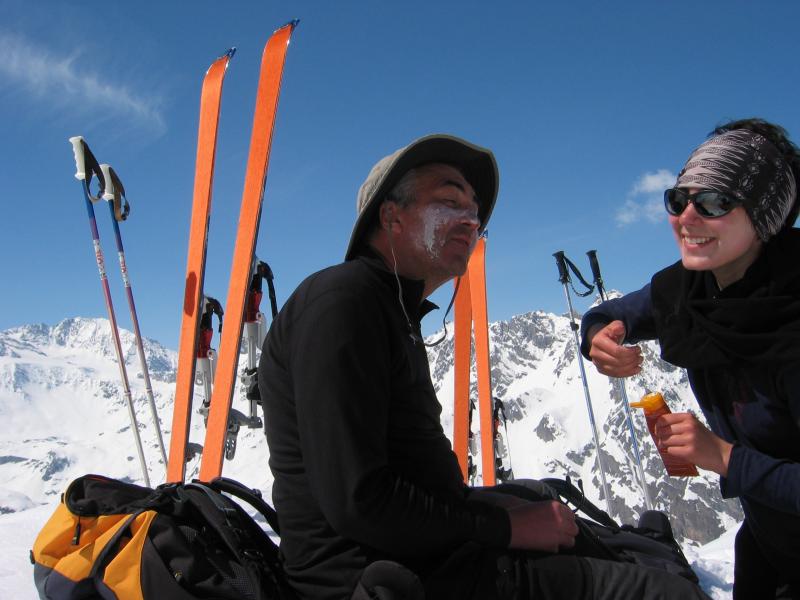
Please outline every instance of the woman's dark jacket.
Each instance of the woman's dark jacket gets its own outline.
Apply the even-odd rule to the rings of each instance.
[[[723,498],[739,497],[748,524],[764,555],[788,578],[797,580],[800,561],[800,230],[790,230],[773,238],[742,280],[720,291],[711,273],[686,271],[679,262],[655,275],[650,284],[636,292],[602,304],[586,313],[582,319],[583,353],[588,359],[587,331],[594,325],[619,320],[625,324],[627,344],[658,338],[664,360],[686,367],[690,384],[713,433],[734,444],[726,477],[719,478]]]

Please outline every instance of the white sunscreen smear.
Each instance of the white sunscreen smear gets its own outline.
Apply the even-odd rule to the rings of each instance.
[[[416,240],[418,244],[422,245],[430,258],[437,258],[442,248],[441,232],[446,224],[467,221],[473,221],[476,219],[473,211],[465,208],[454,208],[439,204],[430,204],[423,210],[423,218],[425,225],[421,234],[421,239]]]

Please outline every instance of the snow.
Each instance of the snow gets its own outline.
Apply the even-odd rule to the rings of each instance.
[[[19,512],[3,515],[0,519],[0,540],[4,540],[0,547],[0,588],[3,598],[19,600],[37,600],[38,596],[33,580],[33,569],[29,557],[29,553],[38,532],[51,515],[59,501],[55,500],[51,503],[38,506]]]
[[[712,598],[721,600],[731,598],[734,566],[734,542],[739,523],[717,539],[699,548],[688,546],[684,548],[684,553],[692,565],[694,570],[700,579],[701,586]]]

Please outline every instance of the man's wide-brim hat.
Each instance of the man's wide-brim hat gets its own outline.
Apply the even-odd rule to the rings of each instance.
[[[443,134],[431,134],[418,139],[380,160],[372,169],[359,190],[356,207],[358,215],[351,234],[345,260],[353,258],[369,227],[380,204],[408,170],[430,163],[441,163],[451,165],[459,169],[474,189],[479,206],[478,214],[481,224],[481,231],[485,228],[495,204],[499,182],[499,176],[496,161],[491,151],[454,136]]]

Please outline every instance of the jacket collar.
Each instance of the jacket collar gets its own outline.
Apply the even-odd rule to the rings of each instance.
[[[409,313],[409,317],[418,322],[433,310],[439,308],[435,303],[423,298],[424,288],[424,281],[404,277],[398,275],[401,285],[404,306]],[[396,295],[397,287],[397,280],[395,274],[386,264],[382,256],[373,248],[367,245],[361,248],[356,259],[363,262],[379,275],[381,279],[391,287]]]

